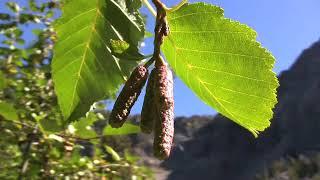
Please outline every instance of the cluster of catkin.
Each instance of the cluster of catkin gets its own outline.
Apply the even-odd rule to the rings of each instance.
[[[132,107],[140,94],[142,89],[146,82],[149,76],[141,114],[141,118],[140,127],[142,132],[150,134],[153,130],[154,134],[154,142],[153,146],[155,156],[160,159],[165,159],[169,157],[172,145],[174,132],[174,108],[173,85],[173,76],[171,71],[161,58],[156,61],[155,67],[149,75],[147,67],[141,65],[135,68],[130,77],[125,84],[117,99],[110,115],[109,122],[112,127],[117,128],[121,127],[124,123],[128,116]]]

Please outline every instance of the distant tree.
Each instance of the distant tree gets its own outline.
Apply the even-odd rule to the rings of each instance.
[[[33,0],[29,0],[26,7],[19,3],[11,2],[6,3],[9,12],[0,12],[0,87],[0,179],[37,179],[68,178],[75,179],[79,178],[92,179],[107,177],[120,177],[124,178],[137,177],[152,177],[151,170],[136,165],[136,158],[127,153],[121,152],[122,157],[109,146],[101,143],[107,135],[112,135],[111,131],[104,129],[107,113],[104,109],[104,103],[97,103],[95,110],[91,112],[79,123],[74,123],[67,126],[63,124],[63,118],[58,106],[51,75],[52,48],[56,40],[56,34],[51,24],[60,11],[59,3],[55,1],[44,1],[37,3]],[[103,125],[98,136],[94,128],[93,123],[99,120]],[[129,124],[125,130],[116,133],[128,133],[137,131],[136,127]],[[33,37],[29,37],[32,31]]]

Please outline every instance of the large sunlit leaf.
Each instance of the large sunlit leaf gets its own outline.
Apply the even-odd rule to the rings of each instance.
[[[184,82],[191,89],[196,93],[199,98],[225,116],[252,132],[255,136],[270,125],[270,120],[273,115],[272,109],[277,101],[275,92],[278,85],[278,81],[272,70],[275,58],[256,41],[256,32],[251,29],[247,26],[223,17],[223,10],[215,6],[202,3],[184,5],[184,6],[178,10],[168,14],[168,20],[170,28],[170,35],[165,40],[163,47],[163,51],[168,61],[176,73]]]
[[[140,6],[140,1],[136,0],[128,0],[124,1],[120,0],[71,0],[63,4],[62,11],[62,15],[55,24],[58,40],[55,46],[52,67],[52,71],[55,88],[61,110],[65,118],[69,121],[75,120],[85,115],[93,103],[97,101],[113,95],[124,81],[137,62],[129,60],[124,57],[120,59],[112,55],[110,40],[120,40],[128,43],[130,51],[138,54],[138,46],[139,42],[144,36],[144,25],[142,19],[137,11]]]

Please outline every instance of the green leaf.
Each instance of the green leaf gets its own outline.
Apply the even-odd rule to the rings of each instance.
[[[196,93],[199,98],[225,116],[252,132],[255,136],[270,125],[270,120],[273,115],[272,109],[277,102],[276,95],[276,89],[279,85],[276,77],[272,70],[275,58],[256,41],[256,32],[247,26],[223,17],[223,10],[215,6],[203,3],[185,5],[176,11],[168,13],[168,21],[170,28],[170,35],[165,40],[163,47],[163,51],[169,63],[172,67],[177,75],[183,80],[186,85]]]
[[[0,72],[0,90],[3,90],[7,85],[6,79],[3,73],[2,72],[1,70]]]
[[[111,41],[111,46],[113,50],[115,53],[119,53],[120,54],[125,52],[130,46],[131,45],[126,42],[127,41],[117,40],[111,40],[110,43]]]
[[[58,119],[53,119],[43,118],[38,121],[40,125],[41,129],[43,132],[44,133],[48,134],[52,133],[56,133],[64,130],[64,127]]]
[[[107,152],[111,155],[113,160],[116,161],[120,161],[121,159],[118,153],[111,147],[107,145],[105,145],[105,148]]]
[[[58,97],[60,108],[67,122],[79,119],[80,117],[84,116],[94,102],[113,96],[137,63],[137,62],[119,58],[112,55],[110,39],[126,41],[138,54],[138,42],[144,38],[144,25],[137,9],[128,8],[132,5],[139,7],[136,1],[128,1],[124,3],[122,0],[77,0],[75,1],[67,1],[62,8],[62,17],[56,21],[54,26],[57,32],[58,40],[54,49],[54,57],[52,65],[53,78],[55,85],[55,90]]]
[[[5,102],[0,102],[0,116],[1,116],[6,119],[9,120],[18,120],[18,115],[16,111],[16,110],[13,105]]]
[[[39,36],[40,36],[40,34],[44,31],[41,29],[33,29],[32,32],[34,35]]]
[[[82,118],[78,121],[71,124],[74,126],[75,130],[75,134],[77,137],[84,138],[93,138],[97,137],[97,135],[93,127],[93,123],[98,119],[95,114],[91,113],[89,113],[88,117],[84,118]]]
[[[13,2],[7,2],[6,5],[9,9],[15,13],[19,12],[21,9],[19,5],[17,3]]]
[[[129,162],[131,163],[135,163],[139,160],[141,159],[139,157],[132,154],[127,150],[125,150],[124,155],[125,159]]]
[[[120,135],[135,134],[140,132],[140,127],[132,124],[126,123],[120,128],[113,128],[110,126],[105,127],[103,131],[103,135]]]
[[[154,34],[148,31],[146,31],[145,34],[144,38],[149,38],[154,37]]]
[[[132,60],[134,61],[143,60],[149,57],[150,56],[145,56],[140,53],[137,50],[136,52],[136,47],[131,47],[126,41],[118,40],[113,40],[113,39],[110,41],[111,45],[112,54],[117,57],[121,59]]]
[[[0,20],[10,20],[11,18],[11,16],[9,14],[5,13],[0,13]]]

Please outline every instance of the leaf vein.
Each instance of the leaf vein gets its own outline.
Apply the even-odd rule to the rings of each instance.
[[[188,68],[192,70],[192,68],[206,70],[206,71],[210,71],[220,73],[227,74],[229,75],[238,77],[246,79],[260,82],[268,84],[272,84],[271,82],[264,80],[258,79],[251,77],[241,75],[229,72],[223,71],[212,69],[210,69],[202,67],[196,66],[189,64],[188,66],[190,67]]]
[[[205,84],[212,85],[219,88],[229,91],[236,93],[241,94],[248,96],[254,97],[257,98],[262,99],[273,102],[275,100],[273,100],[269,98],[264,97],[251,94],[250,94],[243,92],[239,91],[224,87],[220,85],[215,84],[203,81],[201,81]]]
[[[68,67],[74,63],[80,60],[81,60],[82,56],[80,56],[80,57],[73,60],[69,62],[67,63],[69,64],[64,65],[62,68],[52,72],[53,73],[60,73],[60,72]]]
[[[63,39],[62,38],[59,42],[58,40],[57,46],[59,44],[63,44],[63,42],[67,40],[73,36],[74,35],[82,31],[83,30],[84,30],[91,27],[91,25],[86,25],[88,26],[85,26],[79,30],[74,33],[69,35]]]
[[[68,113],[70,116],[72,109],[72,108],[74,104],[74,100],[78,83],[81,77],[81,73],[84,62],[86,57],[87,51],[89,47],[89,43],[90,43],[92,37],[92,33],[90,33],[90,35],[88,39],[87,46],[87,48],[85,48],[84,54],[81,61],[80,67],[78,73],[78,78],[76,80],[72,95],[71,101]],[[91,26],[93,29],[97,21],[98,13],[98,9],[96,12],[96,16],[94,21],[91,25]]]
[[[68,24],[78,18],[92,11],[96,10],[96,8],[92,8],[92,9],[85,11],[77,15],[70,19],[66,22],[65,22],[56,28],[60,28],[62,26],[66,26],[64,25]]]
[[[207,53],[216,54],[227,55],[236,56],[245,57],[259,59],[268,59],[264,57],[254,56],[243,54],[234,53],[226,52],[212,51],[200,50],[194,49],[190,49],[178,47],[176,47],[178,51],[179,50],[188,51],[202,53]]]
[[[173,21],[171,20],[176,20],[182,18],[195,15],[206,14],[217,14],[217,12],[216,11],[212,12],[208,12],[202,11],[204,12],[198,12],[186,14],[179,16],[174,17],[172,18],[168,18],[168,20]]]
[[[246,124],[245,122],[241,121],[239,121],[236,117],[235,119],[235,115],[228,110],[219,100],[208,88],[205,84],[204,85],[200,79],[199,79],[201,84],[202,84],[205,89],[215,100],[226,112],[226,113],[230,115],[235,122],[241,125],[242,124]],[[248,130],[252,132],[255,136],[257,135],[257,131],[253,128],[250,127],[252,126],[247,125]]]
[[[249,33],[237,31],[227,31],[215,30],[211,30],[209,31],[170,31],[170,33],[184,33],[193,34],[208,33],[219,33],[234,34],[243,34],[247,35]]]
[[[66,51],[61,55],[55,57],[58,58],[58,59],[63,56],[67,55],[69,53],[73,50],[79,47],[84,45],[85,44],[87,43],[85,42],[79,44],[78,45],[71,48],[67,51]],[[57,52],[56,54],[58,54]]]

